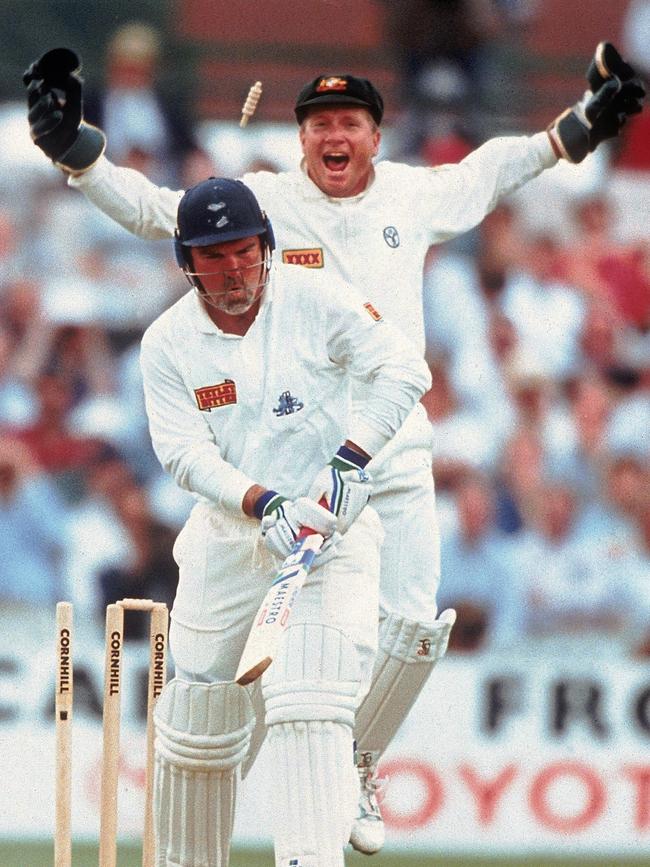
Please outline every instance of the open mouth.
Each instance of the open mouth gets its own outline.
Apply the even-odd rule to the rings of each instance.
[[[328,169],[335,172],[341,172],[346,168],[349,162],[349,157],[347,154],[339,153],[329,153],[323,155],[323,162]]]

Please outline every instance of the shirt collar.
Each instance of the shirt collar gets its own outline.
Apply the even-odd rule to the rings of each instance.
[[[241,339],[241,335],[230,334],[222,331],[213,321],[210,317],[204,305],[195,289],[192,289],[188,294],[188,313],[195,328],[200,332],[206,334],[214,334],[225,339]],[[271,302],[274,290],[274,286],[276,277],[275,265],[272,264],[269,275],[268,281],[262,295],[258,316],[259,317],[265,307]]]
[[[355,196],[345,197],[335,197],[329,196],[320,189],[312,180],[308,174],[304,156],[300,164],[300,169],[304,194],[304,198],[311,200],[320,200],[324,199],[334,202],[353,202],[362,199],[369,191],[374,183],[376,175],[374,164],[372,166],[372,170],[368,184],[364,190]]]

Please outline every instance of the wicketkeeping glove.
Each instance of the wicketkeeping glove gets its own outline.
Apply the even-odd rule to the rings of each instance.
[[[621,88],[614,98],[610,107],[594,123],[590,139],[598,138],[598,142],[616,136],[629,116],[640,113],[646,92],[641,80],[631,65],[625,61],[611,43],[600,42],[587,71],[587,78],[591,91],[595,93],[608,79],[617,78],[621,83]]]
[[[602,142],[618,135],[628,117],[641,111],[645,92],[642,82],[628,63],[624,61],[612,44],[603,42],[599,45],[587,71],[590,88],[578,103],[561,114],[547,129],[557,155],[575,163],[580,162]]]
[[[31,65],[23,74],[23,81],[27,89],[28,115],[31,136],[35,144],[57,165],[64,170],[81,173],[91,167],[104,152],[106,141],[104,133],[100,129],[83,121],[82,79],[80,75],[81,63],[75,52],[64,48],[50,50]]]
[[[281,559],[285,559],[293,547],[299,534],[303,527],[308,527],[324,536],[325,541],[317,557],[320,566],[324,562],[323,555],[334,553],[334,549],[341,537],[336,528],[336,516],[313,500],[305,497],[291,501],[272,491],[261,498],[255,514],[262,520],[261,532],[266,546]]]
[[[346,446],[342,446],[325,468],[320,471],[314,480],[308,492],[308,497],[317,501],[322,498],[326,500],[329,509],[337,518],[336,528],[342,535],[346,532],[367,504],[372,492],[371,477],[364,468],[369,460]]]

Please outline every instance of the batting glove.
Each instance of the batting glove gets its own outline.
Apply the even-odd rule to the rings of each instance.
[[[269,491],[258,499],[255,509],[255,514],[262,519],[261,533],[266,546],[283,561],[291,551],[302,529],[307,527],[323,536],[326,540],[316,558],[320,566],[324,562],[323,555],[332,555],[341,535],[336,530],[336,516],[316,502],[306,497],[302,497],[292,501],[285,498],[273,491]]]
[[[319,472],[308,491],[308,497],[317,501],[324,497],[330,511],[337,517],[336,527],[340,534],[344,534],[356,519],[367,504],[372,493],[372,485],[370,476],[364,468],[370,459],[345,446],[341,447],[328,465]]]
[[[80,173],[91,167],[104,152],[106,141],[104,133],[100,129],[83,121],[81,64],[77,55],[69,49],[60,48],[49,51],[31,65],[23,75],[23,82],[27,89],[28,119],[32,140],[56,165],[67,171]]]

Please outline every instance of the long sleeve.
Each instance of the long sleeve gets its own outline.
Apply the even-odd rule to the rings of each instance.
[[[408,344],[400,332],[381,318],[380,314],[349,286],[345,296],[341,295],[336,304],[330,306],[328,319],[331,330],[328,346],[332,360],[345,366],[354,376],[366,384],[362,401],[355,401],[355,409],[349,424],[348,438],[373,456],[394,436],[431,382],[430,373],[425,362]]]
[[[513,192],[557,162],[546,132],[528,136],[497,137],[489,140],[472,152],[458,164],[440,166],[432,169],[422,168],[414,169],[422,174],[420,192],[423,211],[433,208],[430,217],[434,233],[433,242],[440,242],[465,232],[478,225],[502,198]]]
[[[174,191],[164,187],[158,187],[136,170],[116,166],[103,156],[91,169],[79,176],[68,176],[68,186],[81,190],[90,202],[132,234],[151,240],[158,240],[173,237],[177,219],[177,208],[184,191]]]
[[[222,458],[219,446],[209,426],[194,405],[175,363],[173,348],[163,336],[150,329],[143,339],[140,359],[143,376],[146,407],[154,450],[162,465],[181,488],[204,497],[219,506],[240,511],[243,495],[255,481]]]

